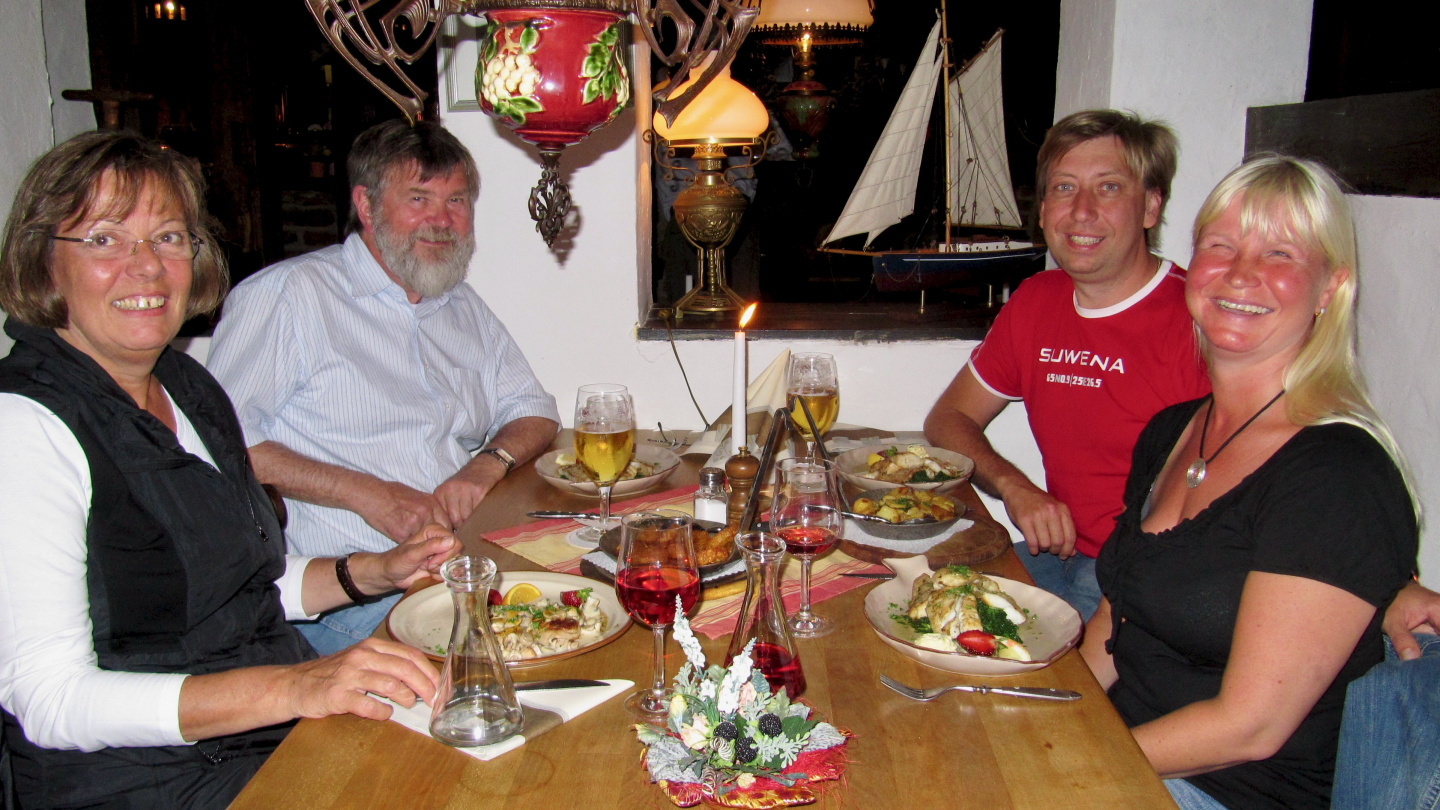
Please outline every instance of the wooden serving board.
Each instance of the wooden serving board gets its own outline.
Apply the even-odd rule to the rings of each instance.
[[[972,565],[991,560],[999,556],[1011,547],[1011,540],[1007,531],[989,516],[968,511],[966,517],[974,522],[972,526],[931,547],[925,554],[932,568],[953,564]],[[904,558],[917,556],[892,549],[866,545],[852,540],[842,539],[838,547],[851,557],[873,563],[880,563],[886,558]]]

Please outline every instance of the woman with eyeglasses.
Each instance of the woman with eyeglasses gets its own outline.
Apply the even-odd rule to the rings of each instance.
[[[392,710],[368,695],[380,695],[407,705],[433,696],[437,673],[418,651],[373,639],[332,657],[318,658],[286,619],[305,618],[351,601],[409,586],[459,550],[454,536],[432,525],[385,554],[357,554],[341,561],[287,557],[277,516],[250,468],[240,427],[222,388],[196,361],[167,347],[186,318],[216,309],[228,288],[224,261],[207,235],[202,182],[195,162],[134,134],[94,132],[75,137],[38,159],[16,193],[0,250],[0,301],[15,348],[0,364],[0,700],[21,807],[225,807],[298,718],[347,713],[383,720]]]

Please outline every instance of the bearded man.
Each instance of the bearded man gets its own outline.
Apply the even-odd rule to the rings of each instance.
[[[534,456],[552,442],[560,424],[555,399],[544,390],[504,326],[464,280],[474,251],[473,212],[480,178],[472,157],[453,135],[435,123],[392,120],[368,129],[356,139],[348,160],[352,208],[346,242],[270,266],[233,289],[214,337],[208,365],[235,403],[258,479],[277,487],[288,503],[287,542],[292,553],[339,557],[358,551],[381,551],[431,522],[457,529],[511,467]],[[356,606],[298,625],[319,653],[329,654],[369,635],[398,596]]]

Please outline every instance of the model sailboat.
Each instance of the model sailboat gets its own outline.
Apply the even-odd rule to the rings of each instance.
[[[879,234],[913,212],[926,135],[937,86],[945,86],[946,223],[944,241],[934,249],[909,251],[847,251],[873,256],[875,285],[882,291],[917,290],[946,287],[981,273],[1012,271],[1037,264],[1046,247],[1003,237],[990,239],[956,239],[951,236],[951,226],[1021,229],[1022,224],[1009,175],[1000,70],[1002,31],[998,31],[953,81],[948,78],[943,11],[928,37],[894,111],[826,243],[867,232],[866,248]]]

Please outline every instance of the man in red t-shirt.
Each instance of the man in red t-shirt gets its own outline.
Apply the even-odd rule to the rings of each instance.
[[[1049,248],[1060,269],[1043,272],[1023,283],[1000,313],[988,335],[933,408],[924,425],[930,442],[975,459],[975,483],[1003,500],[1012,522],[1025,536],[1015,549],[1038,585],[1065,598],[1088,620],[1101,596],[1094,574],[1094,558],[1114,527],[1136,437],[1151,417],[1164,407],[1204,395],[1210,388],[1183,298],[1183,271],[1151,252],[1176,166],[1176,139],[1168,127],[1121,112],[1106,110],[1075,113],[1052,126],[1038,155],[1040,222]],[[1046,468],[1046,492],[993,449],[983,431],[1006,405],[1022,399]]]

